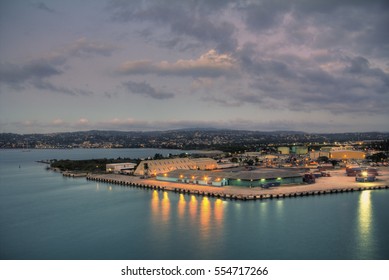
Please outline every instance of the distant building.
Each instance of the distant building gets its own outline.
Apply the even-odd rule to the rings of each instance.
[[[185,158],[176,158],[172,159],[150,160],[145,160],[140,163],[133,174],[142,176],[145,175],[151,175],[156,176],[157,174],[169,172],[177,169],[190,170],[212,170],[217,168],[217,164],[216,160],[209,158],[197,158],[193,159]]]
[[[135,163],[113,163],[109,164],[106,164],[106,172],[113,173],[133,173],[135,169],[136,165]]]
[[[291,153],[294,154],[299,155],[303,155],[308,153],[308,147],[304,146],[292,146],[291,149]]]
[[[331,151],[330,154],[330,159],[339,160],[361,160],[365,159],[366,154],[365,153],[361,151],[345,150],[339,150],[337,151]]]
[[[312,151],[314,152],[310,152],[309,155],[310,159],[315,160],[316,160],[320,157],[325,157],[329,158],[330,156],[330,152],[320,151]]]
[[[280,154],[287,155],[290,153],[290,148],[288,147],[278,147],[277,149]]]

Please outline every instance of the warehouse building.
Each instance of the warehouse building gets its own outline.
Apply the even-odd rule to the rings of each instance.
[[[157,175],[156,179],[163,181],[184,183],[215,186],[221,186],[219,187],[230,185],[230,186],[253,187],[267,187],[291,184],[299,184],[303,183],[303,177],[301,173],[297,171],[285,169],[255,169],[250,171],[215,171],[193,170],[176,170],[160,174]]]
[[[366,155],[365,153],[361,151],[347,150],[340,150],[336,151],[331,151],[330,154],[330,159],[337,160],[364,160]]]
[[[309,153],[309,155],[310,159],[315,160],[316,160],[321,157],[325,157],[330,158],[330,152],[322,151],[313,151]]]
[[[290,153],[290,148],[288,147],[278,147],[277,150],[280,154],[287,155]]]
[[[130,163],[126,162],[128,163],[116,163],[106,164],[106,172],[111,173],[130,173],[130,174],[134,172],[136,165],[135,163]]]
[[[197,158],[193,159],[185,158],[176,158],[172,159],[150,160],[145,160],[140,163],[133,174],[143,176],[145,175],[156,176],[157,174],[164,173],[179,169],[184,170],[212,170],[217,168],[217,164],[216,160],[209,158]]]

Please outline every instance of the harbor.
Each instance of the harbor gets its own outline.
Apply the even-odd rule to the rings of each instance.
[[[1,201],[4,210],[2,216],[2,257],[10,259],[67,259],[72,260],[115,259],[146,260],[165,259],[237,259],[337,259],[388,259],[387,237],[388,233],[387,217],[389,192],[385,188],[388,184],[388,167],[379,166],[375,182],[356,182],[354,176],[347,176],[345,170],[328,170],[332,177],[318,177],[315,184],[289,184],[267,188],[243,186],[214,186],[177,182],[157,181],[154,177],[146,179],[136,176],[107,173],[89,172],[88,177],[66,177],[59,171],[49,170],[36,161],[43,158],[63,158],[78,159],[98,157],[111,158],[123,154],[124,150],[33,150],[28,154],[16,150],[2,151],[0,174],[2,178]],[[159,152],[144,150],[145,154]]]

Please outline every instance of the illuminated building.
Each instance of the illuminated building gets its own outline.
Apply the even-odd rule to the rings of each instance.
[[[154,176],[161,173],[164,173],[179,169],[186,170],[212,170],[217,168],[217,163],[214,159],[208,158],[196,158],[192,159],[186,158],[176,158],[172,159],[150,160],[145,160],[140,163],[133,174],[143,176],[145,175]]]
[[[288,184],[298,184],[303,183],[303,177],[300,172],[283,169],[262,169],[256,169],[249,171],[215,171],[193,170],[176,170],[166,173],[156,175],[157,180],[182,183],[216,186],[224,186],[228,185],[246,187],[266,187],[283,185]]]

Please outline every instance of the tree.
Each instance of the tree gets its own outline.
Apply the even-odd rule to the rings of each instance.
[[[238,158],[234,157],[231,159],[231,162],[236,163],[238,163]]]
[[[366,157],[366,159],[368,159],[372,161],[373,162],[380,162],[387,159],[388,158],[386,154],[382,152],[381,152],[374,154]]]
[[[155,160],[163,159],[164,158],[162,154],[158,153],[156,153],[153,158]]]
[[[329,158],[326,156],[319,156],[318,158],[318,162],[323,162],[328,163],[329,162]]]

